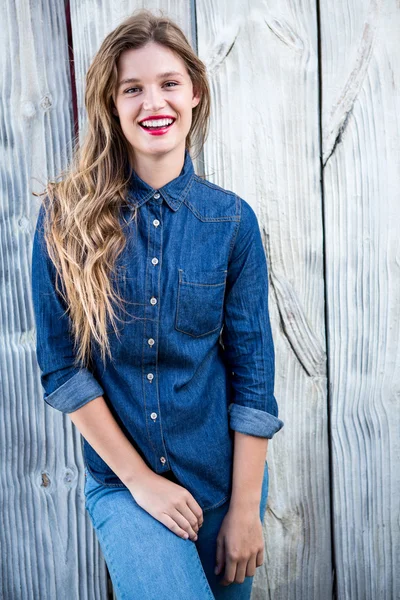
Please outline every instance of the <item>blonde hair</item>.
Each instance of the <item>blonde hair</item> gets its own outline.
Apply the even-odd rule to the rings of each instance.
[[[128,183],[129,161],[129,145],[123,133],[118,118],[112,113],[118,80],[117,62],[122,52],[128,49],[140,48],[152,41],[169,48],[179,55],[185,64],[194,88],[202,96],[199,103],[192,111],[192,124],[185,143],[187,151],[197,144],[200,152],[208,134],[210,106],[210,94],[205,65],[197,56],[179,26],[166,16],[157,16],[147,9],[139,9],[106,36],[86,73],[85,105],[87,114],[87,131],[81,149],[75,141],[71,164],[54,181],[49,180],[43,193],[34,196],[45,196],[42,202],[45,211],[44,224],[45,239],[49,255],[62,282],[61,288],[56,281],[56,288],[65,302],[70,319],[77,364],[81,363],[87,367],[92,356],[93,339],[99,344],[103,364],[107,354],[112,358],[108,335],[109,322],[116,333],[117,314],[114,308],[114,303],[121,307],[124,300],[113,284],[113,275],[118,257],[124,249],[126,241],[120,219],[120,209],[125,203]],[[137,215],[134,209],[133,218],[137,224]]]

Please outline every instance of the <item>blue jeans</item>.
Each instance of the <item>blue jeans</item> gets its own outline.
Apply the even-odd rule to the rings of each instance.
[[[117,600],[250,600],[253,577],[246,577],[243,583],[232,583],[226,587],[218,582],[223,578],[224,568],[218,576],[213,573],[216,563],[216,541],[223,519],[229,508],[229,499],[218,507],[203,511],[204,520],[196,542],[179,537],[137,504],[127,487],[114,487],[102,484],[85,467],[85,507],[88,512],[110,574]],[[266,461],[265,466],[260,505],[260,518],[262,523],[265,514],[268,492],[268,465]],[[165,476],[175,482],[180,484],[172,472],[168,472]]]

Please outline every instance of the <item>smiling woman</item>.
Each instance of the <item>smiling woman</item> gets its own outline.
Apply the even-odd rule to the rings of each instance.
[[[61,182],[48,182],[35,231],[32,262],[32,291],[37,327],[37,354],[47,404],[69,416],[82,435],[85,470],[85,504],[108,565],[117,598],[181,600],[194,599],[249,600],[255,571],[263,562],[262,524],[268,493],[267,443],[282,426],[274,393],[274,349],[268,310],[268,269],[257,217],[249,204],[234,193],[199,177],[194,171],[191,148],[204,145],[208,128],[210,96],[205,66],[196,55],[180,28],[169,18],[140,9],[106,37],[87,72],[85,98],[89,128],[81,148],[76,147],[73,164]]]

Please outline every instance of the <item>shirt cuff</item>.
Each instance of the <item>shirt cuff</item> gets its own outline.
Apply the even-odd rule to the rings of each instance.
[[[245,434],[268,438],[272,438],[283,426],[285,422],[271,414],[261,410],[241,405],[232,402],[227,409],[230,415],[230,428]]]
[[[44,398],[45,402],[54,408],[64,413],[70,413],[80,408],[88,402],[104,394],[104,390],[88,369],[81,369],[74,375],[50,394],[44,394]]]

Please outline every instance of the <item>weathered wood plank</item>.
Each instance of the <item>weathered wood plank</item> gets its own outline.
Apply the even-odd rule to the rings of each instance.
[[[213,99],[211,129],[203,164],[201,158],[195,168],[211,180],[242,195],[254,208],[260,218],[270,270],[270,304],[277,360],[276,393],[285,427],[269,446],[270,488],[266,521],[266,562],[256,575],[253,598],[329,598],[332,594],[331,564],[336,565],[337,598],[399,598],[400,578],[393,572],[400,546],[398,530],[400,441],[399,386],[399,211],[399,69],[395,62],[400,17],[397,6],[378,2],[321,4],[323,199],[319,188],[318,55],[316,7],[310,3],[294,7],[284,3],[212,2],[197,0],[195,24],[190,2],[145,2],[146,8],[163,8],[180,23],[194,44],[197,25],[199,55],[208,65]],[[0,504],[2,508],[0,594],[8,600],[27,598],[107,598],[105,564],[84,507],[83,470],[79,433],[69,419],[45,405],[35,357],[33,312],[29,297],[31,244],[39,203],[30,193],[41,190],[43,181],[59,172],[69,155],[73,137],[71,91],[64,3],[59,1],[28,6],[20,1],[0,5],[3,47],[0,64],[4,85],[0,102],[2,162],[0,240],[2,255],[0,266]],[[145,3],[75,2],[71,6],[80,131],[84,130],[83,84],[90,61],[105,35],[132,10]],[[328,403],[325,365],[324,244],[325,242],[330,394]],[[329,447],[332,451],[333,538],[330,531]]]
[[[368,600],[400,598],[400,572],[397,568],[400,551],[399,521],[400,509],[400,407],[400,293],[399,250],[400,124],[399,3],[366,2],[321,2],[321,20],[323,105],[322,109],[324,173],[323,171],[329,352],[333,506],[334,522],[333,533],[337,582],[337,597]]]
[[[317,25],[315,4],[308,2],[295,5],[285,2],[244,2],[196,0],[199,55],[208,65],[213,98],[211,131],[206,150],[206,174],[216,183],[236,192],[249,202],[257,212],[263,232],[270,271],[270,308],[276,352],[276,394],[285,428],[270,442],[267,456],[270,469],[270,487],[265,526],[266,540],[265,565],[256,572],[253,598],[301,598],[330,599],[332,585],[330,535],[329,483],[323,268],[323,251],[319,151]]]
[[[0,597],[9,600],[38,598],[42,600],[100,598],[100,591],[104,586],[104,576],[93,585],[93,572],[98,573],[98,553],[97,544],[84,509],[82,461],[77,450],[80,440],[73,429],[69,418],[49,408],[44,401],[35,352],[35,327],[30,291],[31,249],[39,202],[30,192],[42,190],[48,176],[54,176],[64,165],[71,142],[71,98],[64,5],[62,1],[33,3],[17,2],[0,3],[3,48],[0,54],[0,69],[3,84],[0,102],[2,159],[0,241],[1,253],[0,280],[0,372],[1,383],[0,426],[0,503],[1,509],[0,546],[1,550]]]

